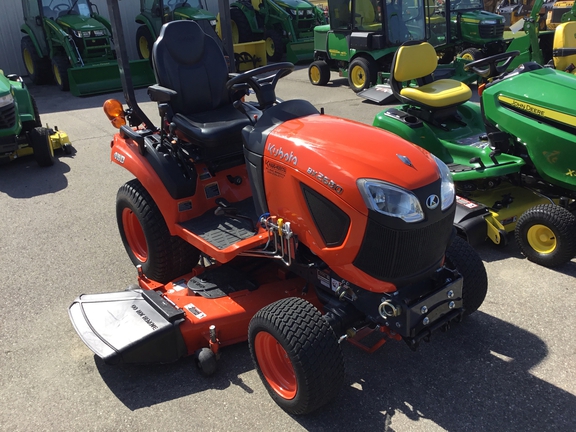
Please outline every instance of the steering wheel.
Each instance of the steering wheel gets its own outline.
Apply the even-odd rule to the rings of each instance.
[[[267,65],[250,70],[239,74],[227,81],[226,88],[230,91],[235,86],[239,84],[246,84],[254,90],[257,99],[261,110],[268,108],[274,104],[276,100],[275,91],[275,87],[280,79],[290,74],[294,69],[294,65],[289,62],[281,62]],[[270,73],[277,72],[270,76],[259,79],[255,79],[256,76]]]
[[[60,4],[58,4],[53,7],[52,8],[53,11],[58,12],[64,11],[70,9],[70,5],[62,3]]]
[[[468,63],[464,67],[465,72],[471,69],[473,72],[486,79],[495,77],[504,73],[514,58],[521,53],[518,51],[511,51],[498,54]],[[500,65],[497,64],[501,62],[505,62]]]

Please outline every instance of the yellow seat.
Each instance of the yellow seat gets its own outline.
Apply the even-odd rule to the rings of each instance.
[[[570,22],[562,23],[555,29],[553,45],[553,55],[554,67],[558,70],[568,71],[576,74],[576,21],[572,21]]]
[[[391,69],[390,83],[393,92],[400,101],[422,108],[429,112],[431,117],[451,115],[455,110],[446,110],[446,108],[453,108],[469,100],[472,95],[470,88],[465,84],[458,81],[449,79],[433,80],[433,73],[437,67],[437,54],[433,46],[426,42],[408,41],[399,48],[394,57]],[[415,81],[419,85],[403,87],[403,82]]]
[[[358,0],[355,5],[356,9],[355,12],[356,16],[356,25],[363,27],[369,26],[377,22],[375,10],[374,6],[370,0]]]

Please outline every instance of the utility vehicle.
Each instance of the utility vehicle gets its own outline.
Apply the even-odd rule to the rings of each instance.
[[[5,75],[0,69],[0,163],[10,162],[16,158],[33,154],[35,159],[39,166],[44,167],[54,165],[54,150],[61,149],[67,154],[71,154],[72,148],[67,134],[57,128],[52,129],[43,127],[35,100],[29,92],[22,78],[15,74]]]
[[[89,0],[22,0],[24,23],[21,27],[22,36],[21,49],[24,63],[29,76],[34,84],[45,84],[55,80],[62,91],[70,91],[75,97],[120,90],[121,86],[119,69],[115,56],[110,24],[105,18],[100,15],[97,7]],[[133,77],[134,85],[140,87],[152,84],[154,80],[152,69],[146,60],[136,60],[129,63]]]
[[[390,83],[394,94],[404,105],[384,110],[375,117],[374,125],[392,132],[432,152],[449,166],[459,196],[455,220],[460,235],[474,243],[489,239],[498,244],[506,244],[508,233],[513,233],[522,252],[530,261],[552,268],[570,261],[576,254],[576,154],[573,149],[576,138],[576,111],[572,102],[576,96],[576,77],[563,71],[544,67],[534,62],[525,63],[510,72],[505,72],[518,52],[507,52],[467,64],[488,82],[479,86],[481,94],[480,106],[469,101],[472,92],[465,84],[451,80],[434,80],[432,74],[437,59],[431,44],[408,42],[399,49],[393,63]],[[576,50],[556,50],[557,55],[575,54]],[[403,86],[407,81],[418,81],[417,86]],[[572,42],[576,28],[572,27]]]
[[[279,101],[274,92],[277,81],[292,71],[293,63],[276,63],[230,77],[218,45],[192,21],[174,21],[164,26],[151,54],[158,82],[147,91],[158,107],[162,125],[157,129],[138,107],[126,76],[127,110],[118,100],[105,103],[106,114],[120,129],[112,140],[111,160],[136,176],[118,190],[116,207],[119,230],[129,256],[138,269],[138,285],[127,291],[79,296],[69,308],[70,317],[83,342],[106,362],[168,362],[192,354],[205,374],[214,373],[221,347],[247,340],[255,366],[271,397],[290,414],[306,414],[334,399],[344,380],[344,364],[339,344],[348,340],[372,352],[389,339],[404,340],[411,348],[479,308],[488,290],[484,265],[472,247],[455,235],[452,223],[455,207],[453,183],[446,165],[426,151],[384,130],[327,115],[304,100]],[[120,28],[117,0],[108,0],[116,28]],[[363,337],[370,333],[382,336],[368,345]],[[245,101],[248,88],[254,90],[257,101]]]

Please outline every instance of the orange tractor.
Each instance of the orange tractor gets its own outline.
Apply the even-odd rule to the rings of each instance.
[[[120,129],[111,143],[111,160],[136,176],[117,191],[117,218],[122,239],[129,256],[138,269],[138,284],[123,292],[80,295],[68,310],[76,331],[91,350],[108,363],[170,362],[191,354],[204,374],[214,373],[222,347],[247,340],[256,369],[272,398],[286,411],[298,415],[311,412],[334,399],[344,381],[344,362],[340,344],[347,340],[371,352],[390,339],[403,340],[414,349],[438,330],[446,329],[480,307],[487,292],[487,275],[478,254],[464,241],[454,235],[455,193],[448,167],[431,154],[384,130],[327,115],[304,100],[280,101],[274,91],[277,81],[292,71],[292,63],[278,63],[230,76],[218,45],[191,20],[166,23],[151,53],[158,84],[147,91],[158,106],[162,124],[157,128],[138,107],[126,76],[127,110],[119,101],[106,101],[105,112]],[[107,0],[115,28],[119,28],[116,0]],[[367,344],[364,335],[380,335],[379,342]],[[254,91],[257,101],[246,101],[249,88]],[[125,56],[120,39],[120,62]]]

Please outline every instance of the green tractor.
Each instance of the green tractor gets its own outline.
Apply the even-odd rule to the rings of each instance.
[[[22,0],[24,20],[21,30],[24,34],[21,40],[21,48],[25,67],[34,84],[45,84],[54,79],[62,91],[69,91],[76,96],[81,96],[120,90],[121,86],[119,70],[113,47],[110,23],[100,15],[96,6],[88,0]],[[138,60],[129,63],[135,86],[141,87],[154,83],[154,75],[148,61]]]
[[[213,30],[216,25],[216,17],[207,11],[206,4],[201,0],[140,0],[140,13],[136,18],[136,23],[141,24],[138,28],[136,34],[136,43],[138,54],[141,59],[146,59],[150,58],[152,45],[159,35],[162,25],[168,22],[176,20],[193,20],[198,22],[205,31],[207,30],[206,26],[210,26]]]
[[[347,77],[352,90],[362,96],[375,102],[382,103],[390,99],[391,91],[386,85],[394,55],[400,45],[408,40],[431,40],[431,29],[436,19],[434,42],[443,48],[451,39],[451,25],[440,26],[438,19],[445,23],[446,19],[439,15],[432,19],[423,0],[330,0],[328,4],[329,14],[329,24],[316,27],[314,31],[314,61],[309,68],[309,80],[314,85],[326,85],[330,79],[330,71],[337,71],[340,76]],[[467,60],[456,58],[449,63],[439,65],[437,76],[452,77],[463,82],[474,82],[478,77],[472,73],[465,72],[463,67]],[[381,84],[376,88],[372,89],[376,84]],[[442,30],[444,36],[440,37]]]
[[[67,155],[73,151],[68,137],[64,132],[43,127],[35,101],[28,91],[21,77],[15,74],[5,75],[0,69],[0,163],[7,163],[19,157],[33,154],[35,159],[39,166],[44,167],[54,165],[54,149],[62,149]]]
[[[432,44],[440,54],[443,62],[450,62],[457,56],[471,61],[503,52],[507,49],[504,39],[504,17],[483,10],[484,6],[482,0],[447,0],[440,3],[435,3],[434,6],[427,7],[428,18],[430,23],[430,37],[427,41]]]
[[[555,68],[543,66],[533,61],[525,62],[510,72],[509,68],[518,51],[509,51],[469,63],[466,65],[486,81],[479,86],[480,105],[470,102],[471,90],[462,83],[451,80],[435,81],[432,76],[438,58],[432,46],[426,43],[409,42],[400,47],[395,57],[390,78],[391,89],[402,105],[384,110],[375,117],[373,125],[392,132],[431,152],[448,165],[459,196],[455,222],[459,234],[473,244],[489,239],[496,244],[506,244],[509,234],[514,236],[521,251],[529,260],[547,267],[556,267],[573,259],[576,254],[576,154],[573,149],[576,138],[576,110],[573,102],[576,98],[576,76],[563,70],[571,57],[575,58],[576,22],[563,24],[567,37],[558,39],[569,47],[554,45]],[[418,82],[417,86],[403,86],[406,81]]]
[[[230,4],[230,14],[232,29],[232,37],[234,44],[261,40],[265,41],[267,59],[271,62],[279,62],[285,53],[287,61],[296,63],[313,59],[314,43],[314,26],[325,24],[326,20],[323,10],[305,0],[239,0]]]

